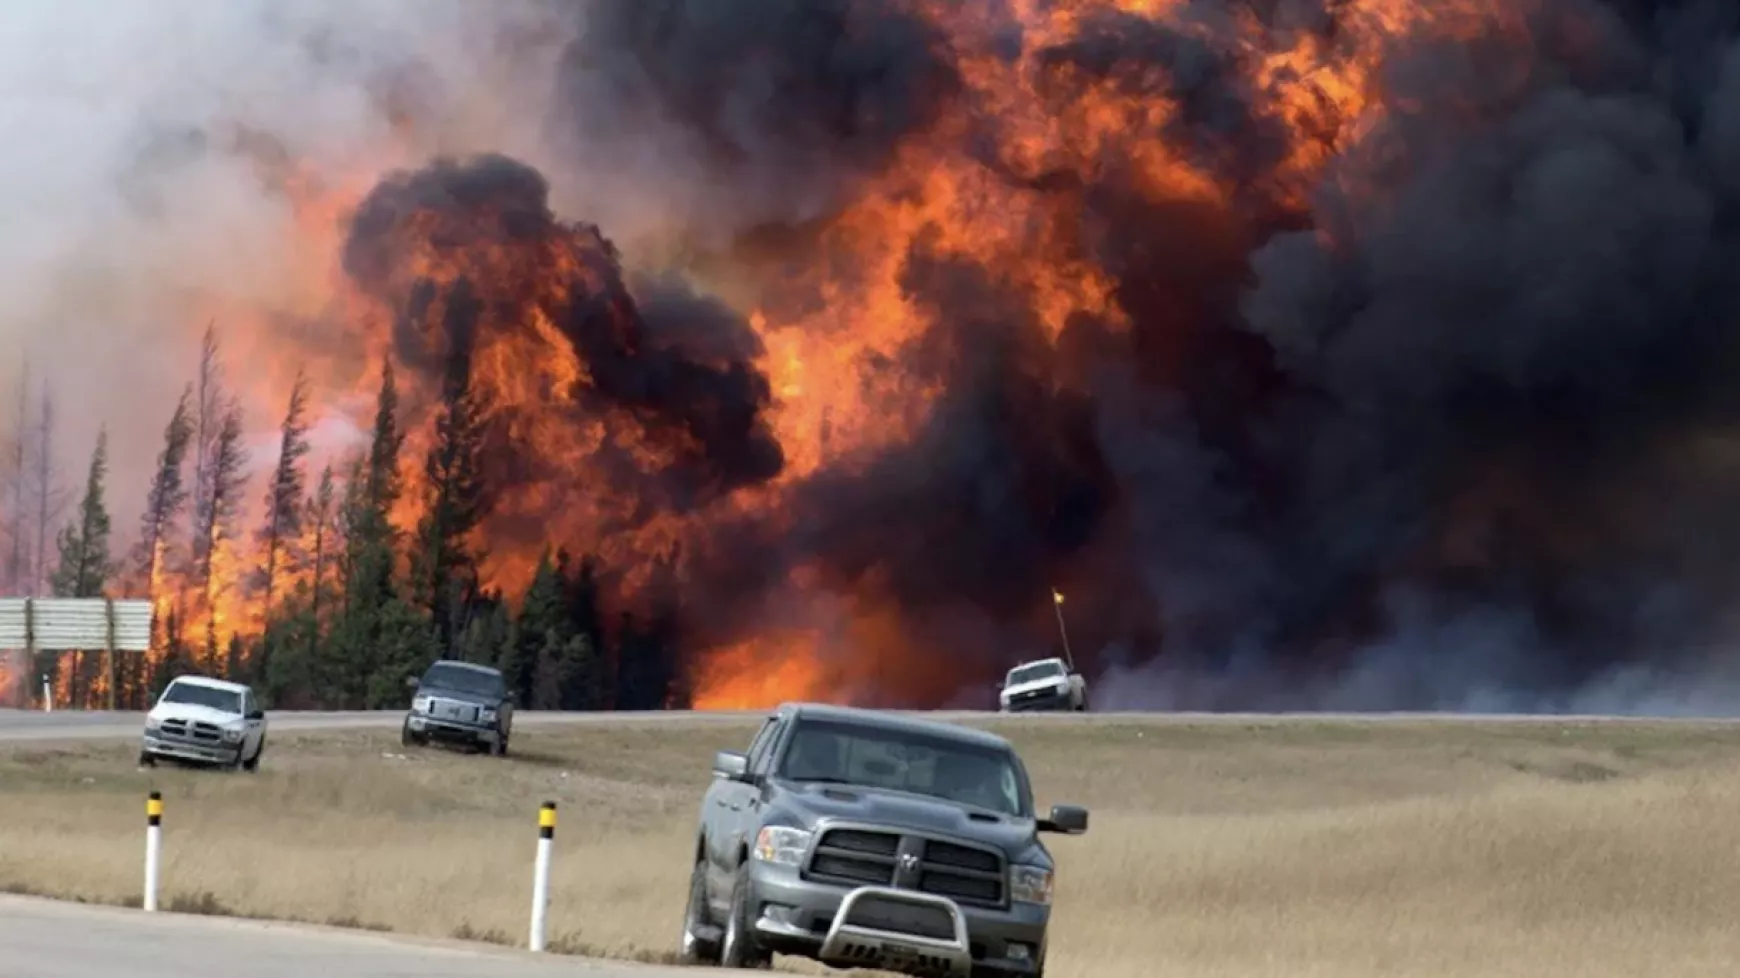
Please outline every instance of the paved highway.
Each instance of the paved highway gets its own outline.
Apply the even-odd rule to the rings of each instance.
[[[184,978],[197,975],[245,975],[249,978],[416,978],[549,978],[578,972],[600,978],[677,978],[695,973],[679,969],[532,954],[511,949],[290,924],[131,910],[0,895],[0,975],[36,978]]]
[[[1260,714],[1216,713],[1099,712],[1086,714],[1048,713],[1021,715],[1022,723],[1118,723],[1158,726],[1185,724],[1266,724],[1280,722],[1401,723],[1411,722],[1604,723],[1638,722],[1645,723],[1733,724],[1740,721],[1738,717],[1687,717],[1679,718],[1533,714],[1323,713]],[[0,709],[0,742],[131,738],[138,736],[143,724],[142,712],[65,711],[45,712]],[[516,725],[527,727],[574,724],[674,723],[736,722],[759,714],[755,711],[544,712],[523,710],[516,717]],[[269,731],[282,732],[382,728],[398,728],[404,711],[299,712],[269,712]],[[996,718],[996,714],[978,711],[925,711],[921,715],[948,720]]]

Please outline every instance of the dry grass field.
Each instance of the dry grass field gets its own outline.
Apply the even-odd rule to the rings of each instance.
[[[1015,739],[1031,766],[1042,803],[1073,801],[1093,808],[1090,834],[1051,843],[1060,860],[1050,978],[1455,976],[1466,978],[1736,975],[1740,965],[1740,727],[1690,724],[1310,721],[1092,724],[1064,717],[983,722]],[[675,948],[696,807],[715,747],[741,747],[751,726],[671,724],[523,728],[511,760],[425,750],[403,755],[394,731],[278,735],[257,775],[135,769],[131,742],[0,747],[0,888],[118,904],[139,899],[145,792],[154,786],[165,794],[164,900],[169,908],[278,917],[517,943],[525,938],[538,802],[559,802],[550,929],[558,949],[656,959]]]

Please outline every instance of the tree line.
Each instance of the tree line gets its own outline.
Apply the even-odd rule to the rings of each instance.
[[[474,534],[494,502],[483,465],[491,404],[471,378],[470,351],[456,344],[444,371],[430,447],[421,460],[417,526],[401,530],[392,519],[406,493],[400,396],[390,359],[381,368],[368,446],[315,473],[309,472],[309,387],[305,373],[296,373],[279,427],[277,459],[265,482],[259,526],[241,527],[248,459],[242,409],[224,383],[215,328],[207,327],[195,379],[184,388],[165,426],[131,550],[116,554],[107,496],[108,435],[100,430],[76,504],[55,478],[52,401],[45,390],[36,401],[27,386],[0,462],[0,583],[8,593],[152,598],[157,609],[151,653],[116,657],[116,706],[144,710],[173,677],[194,672],[249,682],[269,706],[292,709],[399,709],[409,700],[404,678],[445,657],[501,667],[522,707],[534,709],[652,709],[684,704],[675,664],[677,608],[672,587],[661,587],[649,613],[616,612],[597,557],[546,546],[517,611],[479,576],[485,559]],[[58,676],[61,697],[86,706],[108,698],[101,655],[42,653],[35,673]]]

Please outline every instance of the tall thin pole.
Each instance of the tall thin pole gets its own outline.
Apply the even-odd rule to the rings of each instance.
[[[1060,631],[1067,665],[1072,673],[1074,672],[1073,657],[1070,648],[1062,608],[1064,598],[1054,586],[1051,591],[1054,599],[1054,607]]]
[[[106,625],[105,640],[105,667],[107,674],[107,709],[112,712],[116,709],[115,630],[115,616],[113,600],[105,598]]]
[[[533,901],[528,946],[532,952],[541,952],[545,950],[548,902],[548,893],[552,843],[556,820],[556,802],[547,800],[539,810],[539,832],[534,873]]]
[[[147,836],[145,874],[142,908],[149,913],[158,910],[158,891],[160,867],[162,800],[160,791],[152,791],[147,798]]]

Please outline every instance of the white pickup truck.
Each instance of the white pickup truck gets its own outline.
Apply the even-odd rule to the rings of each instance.
[[[255,771],[263,752],[266,735],[266,719],[250,686],[203,676],[185,675],[171,681],[145,718],[140,766],[154,766],[158,758]]]
[[[1021,664],[1010,670],[999,688],[999,708],[1001,712],[1048,710],[1086,711],[1088,702],[1085,678],[1072,671],[1062,658],[1053,657]]]

